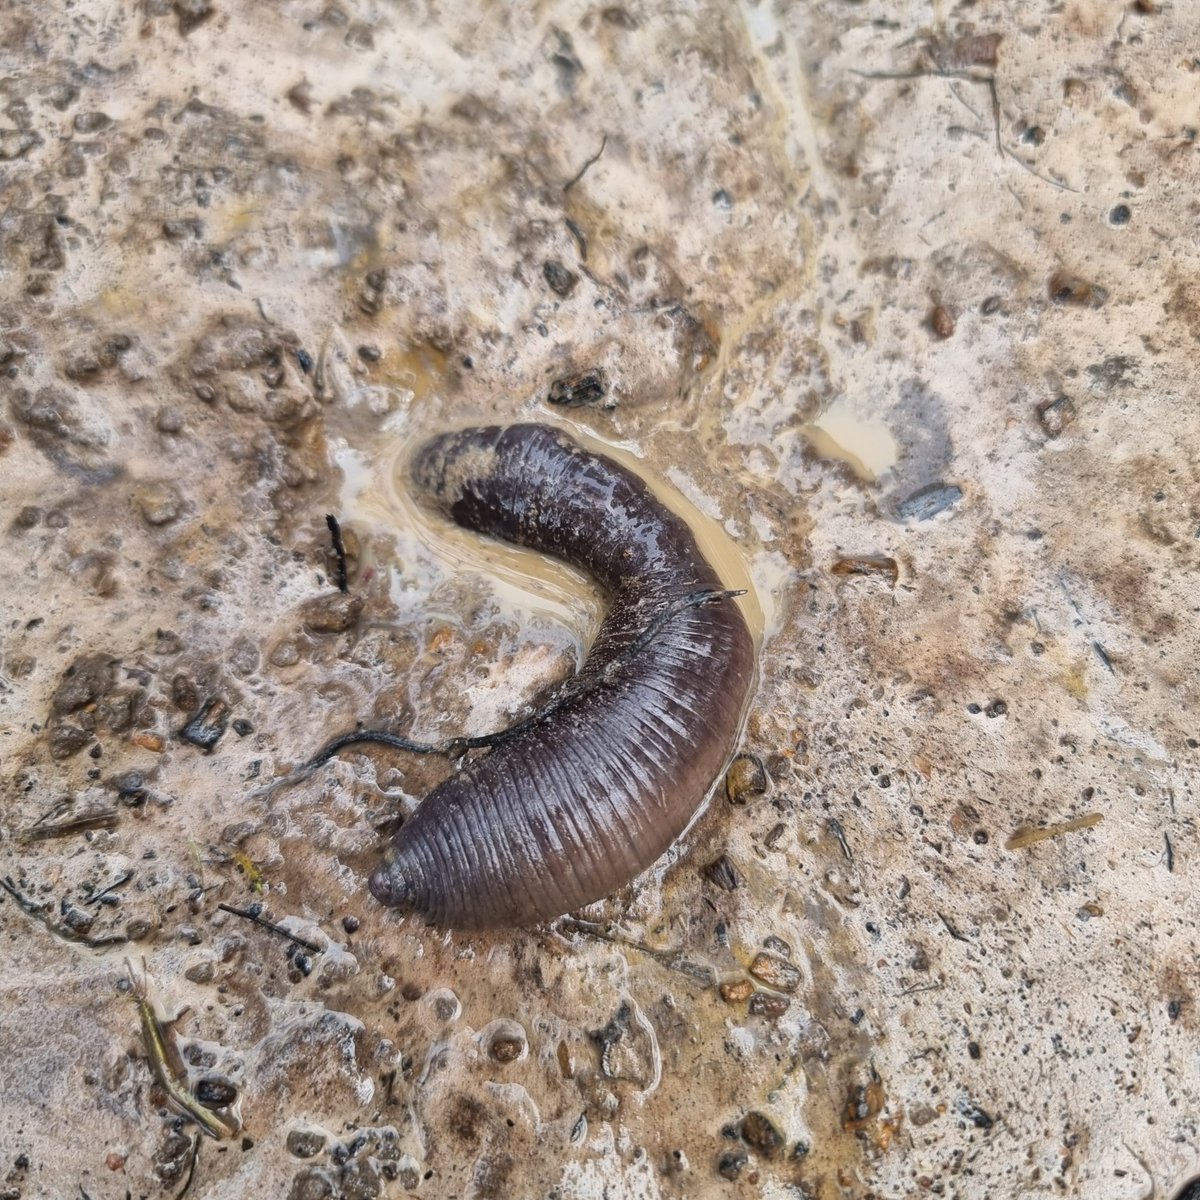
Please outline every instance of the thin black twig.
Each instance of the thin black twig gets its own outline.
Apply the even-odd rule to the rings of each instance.
[[[337,518],[332,514],[326,514],[326,523],[331,535],[332,544],[338,565],[337,584],[339,591],[344,594],[348,592],[348,583],[346,554],[340,526]]]
[[[611,927],[572,917],[562,917],[558,923],[558,930],[563,933],[574,932],[614,946],[634,950],[646,955],[670,970],[705,986],[714,986],[716,982],[715,972],[711,967],[693,962],[679,952],[655,948],[642,941],[612,932]]]
[[[952,938],[969,944],[970,939],[960,932],[948,917],[943,913],[939,911],[937,914]]]
[[[321,947],[248,910],[240,909],[225,903],[219,903],[218,909],[245,919],[278,935],[312,954],[319,954],[323,952]]]
[[[1174,866],[1174,849],[1168,834],[1164,833],[1165,855],[1166,866],[1169,872],[1173,872]]]
[[[134,876],[133,870],[128,870],[120,877],[100,891],[93,891],[81,901],[86,905],[90,905],[102,902],[107,897],[118,888],[129,882]]]
[[[421,742],[388,730],[357,729],[334,738],[294,773],[273,783],[268,791],[300,781],[348,747],[359,744],[379,744],[406,752],[460,757],[470,750],[492,748],[542,723],[568,703],[606,683],[649,645],[669,621],[681,613],[694,608],[744,595],[746,590],[734,590],[705,588],[675,598],[666,603],[638,637],[595,674],[569,678],[553,699],[536,713],[502,730],[480,735],[455,737],[435,742]]]
[[[1078,193],[1080,189],[1074,188],[1062,181],[1040,173],[1003,144],[1001,132],[1001,112],[995,76],[990,74],[978,74],[968,69],[915,69],[895,72],[879,71],[853,71],[860,77],[869,80],[889,80],[896,81],[929,78],[967,81],[985,85],[989,91],[993,120],[993,130],[997,151],[1003,157],[1007,157],[1036,178],[1060,190]]]
[[[596,153],[585,162],[576,175],[563,185],[563,193],[569,192],[573,186],[581,180],[586,172],[598,161],[603,154],[607,143],[607,134],[603,134],[602,141],[600,147]]]

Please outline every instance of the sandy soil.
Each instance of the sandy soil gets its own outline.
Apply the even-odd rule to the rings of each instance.
[[[0,598],[0,1197],[22,1197],[636,1197],[1165,1197],[1200,1169],[1195,855],[1200,429],[1194,401],[1200,318],[1196,38],[1184,0],[635,5],[186,0],[9,0],[0,13],[0,534],[8,561]],[[489,550],[417,512],[402,474],[405,452],[451,422],[559,418],[633,454],[736,545],[764,616],[761,680],[734,775],[669,861],[570,925],[491,937],[444,934],[380,908],[364,889],[386,833],[451,766],[363,750],[285,791],[263,789],[358,719],[438,737],[502,726],[577,664],[602,603],[574,574]],[[213,1104],[234,1136],[204,1137],[153,1076],[135,994],[142,993],[180,1055],[164,1076]],[[570,376],[600,368],[605,394],[569,411],[548,403]],[[326,513],[347,531],[350,599],[336,592]]]

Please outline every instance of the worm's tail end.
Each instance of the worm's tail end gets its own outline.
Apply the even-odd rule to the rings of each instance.
[[[412,910],[418,906],[417,890],[411,876],[397,858],[394,849],[389,848],[383,859],[371,874],[368,884],[371,894],[382,904],[388,907]]]

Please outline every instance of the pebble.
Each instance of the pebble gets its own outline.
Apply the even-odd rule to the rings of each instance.
[[[62,760],[70,757],[79,752],[92,738],[92,733],[73,725],[60,725],[51,730],[50,737],[50,753],[52,758],[56,760]]]
[[[719,990],[722,997],[728,1004],[738,1004],[748,1000],[754,991],[753,985],[750,981],[742,979],[734,981],[729,981],[721,984]]]
[[[763,992],[755,992],[750,1001],[748,1010],[751,1015],[762,1016],[772,1019],[782,1016],[790,1007],[790,1000],[785,997],[773,995]]]
[[[196,1084],[195,1093],[197,1099],[208,1108],[225,1108],[237,1101],[238,1089],[228,1080],[218,1076],[214,1077],[201,1078]]]
[[[66,670],[62,679],[51,700],[51,712],[60,715],[75,711],[93,703],[115,685],[115,663],[108,654],[90,654],[79,657]]]
[[[138,506],[145,521],[154,528],[169,524],[178,519],[183,510],[183,500],[178,488],[173,484],[162,480],[144,485],[140,490],[137,499]]]
[[[365,602],[361,596],[332,592],[305,602],[301,607],[301,617],[305,628],[310,632],[319,633],[343,632],[354,626],[361,616]]]
[[[939,304],[932,311],[930,315],[930,326],[935,334],[942,339],[949,339],[955,333],[955,319],[949,310]]]
[[[729,1150],[721,1154],[717,1161],[717,1172],[724,1178],[732,1181],[737,1179],[748,1162],[748,1155],[743,1150]]]
[[[314,1157],[324,1149],[327,1141],[327,1136],[322,1130],[308,1129],[294,1129],[287,1134],[286,1145],[288,1152],[298,1158],[305,1159]]]
[[[765,1158],[770,1159],[777,1157],[784,1145],[783,1135],[770,1119],[761,1112],[752,1111],[743,1118],[741,1129],[741,1136],[743,1140]]]
[[[218,698],[211,698],[201,708],[186,724],[181,731],[181,738],[207,751],[211,751],[223,735],[227,727],[229,710],[225,702]]]
[[[544,263],[543,270],[544,278],[553,292],[559,296],[565,298],[571,294],[577,285],[579,277],[559,262],[555,260],[548,260]]]
[[[209,958],[194,963],[186,968],[184,974],[186,979],[193,983],[204,984],[211,983],[215,977],[215,965]]]
[[[725,783],[726,794],[730,804],[743,805],[751,798],[764,794],[767,789],[767,779],[765,769],[760,759],[756,756],[744,753],[735,757],[727,773]]]
[[[778,991],[793,992],[798,988],[803,975],[797,967],[776,955],[760,952],[753,961],[749,969],[751,975]]]

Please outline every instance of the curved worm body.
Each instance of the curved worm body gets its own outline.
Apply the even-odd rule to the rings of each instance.
[[[438,926],[471,929],[521,926],[547,920],[609,895],[656,861],[689,824],[734,747],[754,672],[754,649],[746,624],[683,520],[665,507],[636,475],[609,459],[587,451],[550,426],[525,424],[470,429],[439,436],[421,448],[411,471],[418,494],[461,526],[563,559],[591,574],[607,592],[612,605],[581,669],[541,716],[520,724],[428,795],[398,832],[370,880],[370,890],[382,903],[416,912]]]

